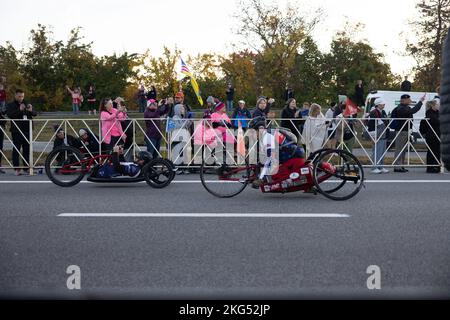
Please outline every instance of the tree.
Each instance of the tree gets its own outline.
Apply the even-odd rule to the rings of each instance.
[[[329,95],[334,95],[333,99],[336,99],[336,95],[341,94],[345,94],[351,97],[354,95],[354,87],[357,80],[362,80],[367,85],[373,79],[377,82],[377,90],[390,88],[395,80],[389,65],[384,60],[384,55],[380,53],[376,53],[372,47],[364,41],[353,41],[345,31],[339,31],[332,42],[330,53],[325,56],[325,62],[323,70],[325,70],[326,76],[330,80]]]
[[[166,96],[173,96],[178,90],[177,72],[176,67],[181,53],[177,48],[172,51],[165,46],[162,56],[156,57],[151,56],[150,51],[148,51],[141,56],[139,69],[137,80],[148,88],[152,85],[154,85],[158,88],[161,97]]]
[[[415,85],[419,90],[430,91],[434,91],[439,84],[443,44],[450,24],[450,0],[422,0],[415,6],[419,12],[418,16],[420,19],[415,20],[412,24],[415,30],[417,42],[407,44],[407,50],[408,54],[415,58],[417,65],[414,69],[415,73]]]
[[[236,96],[245,100],[247,104],[256,103],[256,94],[258,91],[256,78],[255,61],[257,55],[248,50],[230,54],[228,57],[222,57],[220,65],[226,79],[234,85]]]
[[[53,106],[62,104],[62,94],[57,94],[59,83],[57,73],[58,56],[63,45],[62,41],[52,41],[52,32],[48,31],[46,26],[39,24],[36,30],[31,30],[31,48],[27,51],[23,52],[21,67],[24,77],[29,85],[29,92],[27,92],[30,101],[35,104],[40,106],[44,106],[44,109],[49,110]]]
[[[21,71],[21,65],[17,50],[13,46],[11,43],[7,42],[5,46],[0,46],[0,68],[1,72],[0,76],[6,80],[7,88],[6,86],[7,94],[8,98],[12,97],[16,89],[20,88],[24,90],[28,89],[27,88],[27,84],[23,75]]]
[[[268,89],[265,94],[281,98],[283,94],[285,86],[293,70],[297,54],[301,44],[314,28],[320,20],[321,12],[319,11],[314,14],[310,15],[311,19],[307,19],[306,16],[301,14],[302,10],[298,6],[288,5],[287,9],[284,13],[278,6],[273,4],[267,5],[261,0],[240,0],[236,17],[239,19],[239,28],[237,32],[257,54],[255,61],[256,78],[258,86],[262,86]]]
[[[325,71],[325,58],[323,53],[319,49],[312,37],[308,36],[303,43],[301,47],[301,53],[296,56],[295,65],[290,81],[290,85],[294,90],[296,97],[299,102],[308,101],[313,101],[324,104],[325,103],[328,86],[330,82],[330,79],[326,78],[327,75]]]

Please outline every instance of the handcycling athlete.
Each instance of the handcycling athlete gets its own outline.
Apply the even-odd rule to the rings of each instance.
[[[252,185],[254,188],[258,188],[264,184],[271,182],[271,174],[273,162],[272,153],[276,151],[277,144],[279,148],[279,161],[280,165],[291,159],[302,159],[304,164],[305,152],[303,148],[297,145],[297,138],[294,134],[287,130],[282,128],[274,129],[267,125],[268,121],[265,117],[255,117],[249,124],[249,128],[253,129],[263,134],[262,138],[264,147],[266,149],[267,159],[262,170],[261,171],[258,179],[254,181]]]
[[[122,144],[114,147],[111,156],[112,164],[108,163],[102,165],[97,168],[97,170],[94,170],[93,177],[102,178],[113,178],[121,176],[127,176],[133,178],[135,178],[139,176],[144,165],[148,163],[152,160],[152,156],[148,152],[144,151],[139,152],[137,158],[134,162],[122,162],[123,158],[124,150]]]

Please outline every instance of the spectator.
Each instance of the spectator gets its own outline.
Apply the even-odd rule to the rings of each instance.
[[[226,92],[226,102],[227,112],[233,112],[233,105],[235,89],[232,87],[231,83],[229,83]]]
[[[406,151],[406,146],[409,140],[409,134],[412,129],[412,121],[404,120],[393,120],[393,123],[391,123],[391,127],[395,128],[396,133],[395,148],[395,160],[394,164],[396,167],[393,172],[397,172],[404,173],[409,171],[404,168]],[[418,112],[421,108],[426,97],[425,94],[416,105],[412,109],[410,106],[412,102],[410,95],[405,94],[401,96],[400,105],[395,108],[394,109],[391,114],[391,119],[412,119],[414,114]],[[397,167],[401,166],[401,168]]]
[[[168,105],[162,103],[165,101],[160,100],[159,107],[155,100],[152,99],[147,102],[147,108],[144,114],[144,119],[151,119],[145,121],[146,125],[146,135],[145,139],[147,147],[147,151],[151,154],[153,158],[158,158],[160,155],[160,149],[162,137],[161,124],[160,118],[164,115],[169,111]]]
[[[100,147],[99,149],[100,144],[99,142],[99,138],[89,130],[84,128],[79,129],[80,147],[85,149],[87,151],[85,152],[95,153],[99,152]]]
[[[405,80],[402,82],[401,87],[401,91],[408,92],[410,92],[412,89],[412,83],[408,80],[408,76],[405,76]]]
[[[329,124],[327,128],[327,140],[326,147],[331,149],[335,149],[337,140],[336,139],[336,123],[334,119],[334,114],[337,107],[336,102],[331,102],[330,107],[327,111],[325,115],[325,117],[327,120]]]
[[[437,99],[427,102],[426,107],[427,109],[426,114],[426,118],[429,119],[428,122],[426,120],[422,120],[420,127],[420,131],[425,137],[426,142],[428,146],[427,159],[427,173],[440,173],[441,171],[440,165],[441,153],[441,144],[439,139],[441,135],[440,131],[439,108],[440,108],[439,99]]]
[[[53,150],[59,147],[68,145],[73,147],[78,148],[80,147],[80,143],[78,139],[70,135],[67,135],[67,138],[65,132],[60,126],[56,125],[54,127],[55,132],[56,132],[54,141]],[[66,145],[66,141],[67,139],[67,144]]]
[[[246,104],[245,101],[241,100],[238,103],[238,108],[235,109],[232,115],[231,119],[233,120],[233,124],[234,128],[239,128],[239,123],[241,124],[243,129],[246,130],[248,127],[248,120],[252,118],[250,111],[246,108]]]
[[[387,141],[387,131],[386,129],[388,124],[386,111],[384,111],[385,105],[385,101],[381,98],[377,98],[374,103],[376,107],[369,113],[369,119],[376,119],[374,120],[368,120],[368,132],[370,136],[373,141],[373,148],[372,159],[374,164],[373,168],[371,172],[374,174],[389,173],[389,171],[383,167]]]
[[[219,102],[219,100],[214,98],[213,96],[209,96],[206,101],[206,106],[203,117],[204,119],[208,119],[214,111],[215,104]]]
[[[5,89],[3,84],[0,84],[0,112],[5,112],[6,104],[6,100],[7,98]]]
[[[174,113],[173,117],[174,127],[173,129],[187,129],[189,128],[189,124],[186,119],[187,119],[187,112],[185,106],[182,104],[176,104],[174,107]]]
[[[147,101],[150,100],[155,100],[156,102],[157,98],[157,93],[156,89],[154,85],[152,85],[150,91],[148,91],[147,96]]]
[[[190,117],[189,112],[191,112],[191,107],[187,104],[184,103],[184,99],[185,97],[183,92],[181,91],[177,93],[175,97],[175,105],[180,104],[184,106],[185,108],[186,113],[186,117]]]
[[[308,102],[304,102],[302,107],[301,114],[303,118],[307,118],[308,117],[310,112],[310,108],[311,104]]]
[[[356,85],[355,88],[355,101],[357,106],[360,107],[364,107],[365,103],[365,99],[364,95],[365,93],[362,80],[358,80]]]
[[[274,104],[275,100],[272,98],[267,101],[267,99],[263,97],[262,97],[258,99],[256,105],[256,109],[253,111],[252,118],[263,117],[267,117],[273,104]]]
[[[175,108],[177,104],[183,106],[184,113],[183,116],[184,118],[188,119],[192,118],[191,108],[188,104],[184,103],[184,95],[182,91],[181,91],[176,94],[175,99]],[[183,128],[187,129],[192,135],[193,131],[193,122],[191,121],[183,121]]]
[[[324,141],[327,130],[327,123],[325,118],[321,111],[321,106],[315,103],[311,105],[310,110],[309,116],[306,120],[304,127],[303,134],[303,143],[306,147],[309,152],[312,153],[319,150],[323,148]]]
[[[30,144],[30,133],[32,118],[38,114],[33,110],[33,106],[24,100],[25,96],[25,92],[19,89],[15,93],[15,99],[7,105],[7,116],[12,120],[10,129],[14,148],[12,153],[13,165],[15,168],[15,176],[21,175],[19,159],[20,150],[23,149],[21,154],[24,166],[30,166],[29,162]],[[28,169],[24,169],[24,173],[28,175]]]
[[[67,89],[71,95],[72,99],[72,108],[73,114],[77,115],[79,113],[81,104],[83,101],[83,96],[82,96],[80,88],[76,88],[73,90],[71,90],[67,85],[66,87]]]
[[[285,93],[284,96],[286,103],[289,99],[293,99],[294,97],[294,93],[293,89],[288,86],[289,85],[286,85],[285,89]]]
[[[88,112],[90,116],[92,112],[95,116],[96,115],[96,111],[97,105],[96,95],[94,87],[91,85],[90,84],[88,91],[87,99],[88,107]]]
[[[219,137],[221,137],[223,142],[227,144],[230,143],[234,144],[235,140],[234,135],[230,133],[229,128],[232,128],[232,123],[225,110],[225,104],[222,102],[218,102],[215,108],[215,112],[211,115],[211,119],[213,128],[217,131]]]
[[[296,99],[291,98],[287,100],[285,108],[282,111],[281,116],[282,120],[281,122],[281,126],[288,129],[298,138],[300,135],[299,127],[300,129],[301,122],[294,119],[302,119],[302,115],[300,111],[300,110],[297,109]]]
[[[354,121],[350,119],[357,116],[357,114],[352,115],[345,115],[345,111],[347,107],[347,96],[343,95],[345,96],[340,96],[339,101],[339,105],[335,108],[334,117],[337,126],[335,138],[340,140],[336,142],[341,146],[343,142],[348,152],[353,152],[353,147],[355,140],[355,134]]]
[[[126,140],[126,136],[123,130],[121,125],[121,121],[126,119],[126,115],[122,107],[114,108],[112,100],[109,98],[105,98],[101,101],[100,108],[100,115],[102,135],[103,142],[105,143],[107,150],[112,150],[115,145],[123,144]],[[120,142],[121,139],[123,143]]]
[[[139,109],[139,112],[142,113],[144,112],[147,104],[147,100],[146,93],[144,85],[141,85],[137,93],[137,101]]]
[[[2,108],[0,108],[0,174],[5,174],[5,171],[1,168],[2,164],[1,165],[3,155],[3,151],[4,135],[6,128],[6,120],[5,115],[6,111],[6,107],[4,104]]]

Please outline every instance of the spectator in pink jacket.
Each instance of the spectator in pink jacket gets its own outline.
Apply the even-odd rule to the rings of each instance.
[[[103,142],[107,145],[108,150],[112,150],[115,145],[119,145],[123,144],[126,140],[126,136],[122,129],[121,122],[122,121],[126,120],[127,115],[123,107],[119,106],[118,109],[114,109],[112,100],[110,98],[106,98],[101,101],[100,108],[100,116]]]
[[[215,112],[211,116],[212,126],[216,131],[219,137],[221,137],[223,142],[227,144],[229,143],[234,144],[235,140],[233,133],[232,125],[231,121],[226,112],[225,105],[223,102],[218,102],[215,107]]]

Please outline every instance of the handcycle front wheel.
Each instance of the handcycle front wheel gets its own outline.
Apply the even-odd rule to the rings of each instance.
[[[315,186],[319,193],[332,200],[338,201],[342,201],[350,199],[357,195],[363,186],[364,184],[364,170],[359,160],[352,154],[344,150],[332,150],[330,149],[320,153],[314,160],[313,165],[313,179]]]
[[[76,185],[82,180],[86,173],[86,163],[83,161],[84,157],[78,149],[68,146],[62,146],[50,152],[45,161],[45,170],[48,177],[54,184],[63,187],[71,187]]]
[[[175,176],[175,173],[173,165],[170,161],[160,158],[156,158],[151,161],[143,167],[143,175],[147,184],[154,188],[161,189],[167,187],[173,180]]]
[[[237,165],[215,164],[208,164],[204,161],[200,169],[200,177],[203,187],[211,194],[219,198],[231,198],[236,196],[245,190],[250,181],[250,176],[252,171],[250,167],[246,165],[239,166]]]

